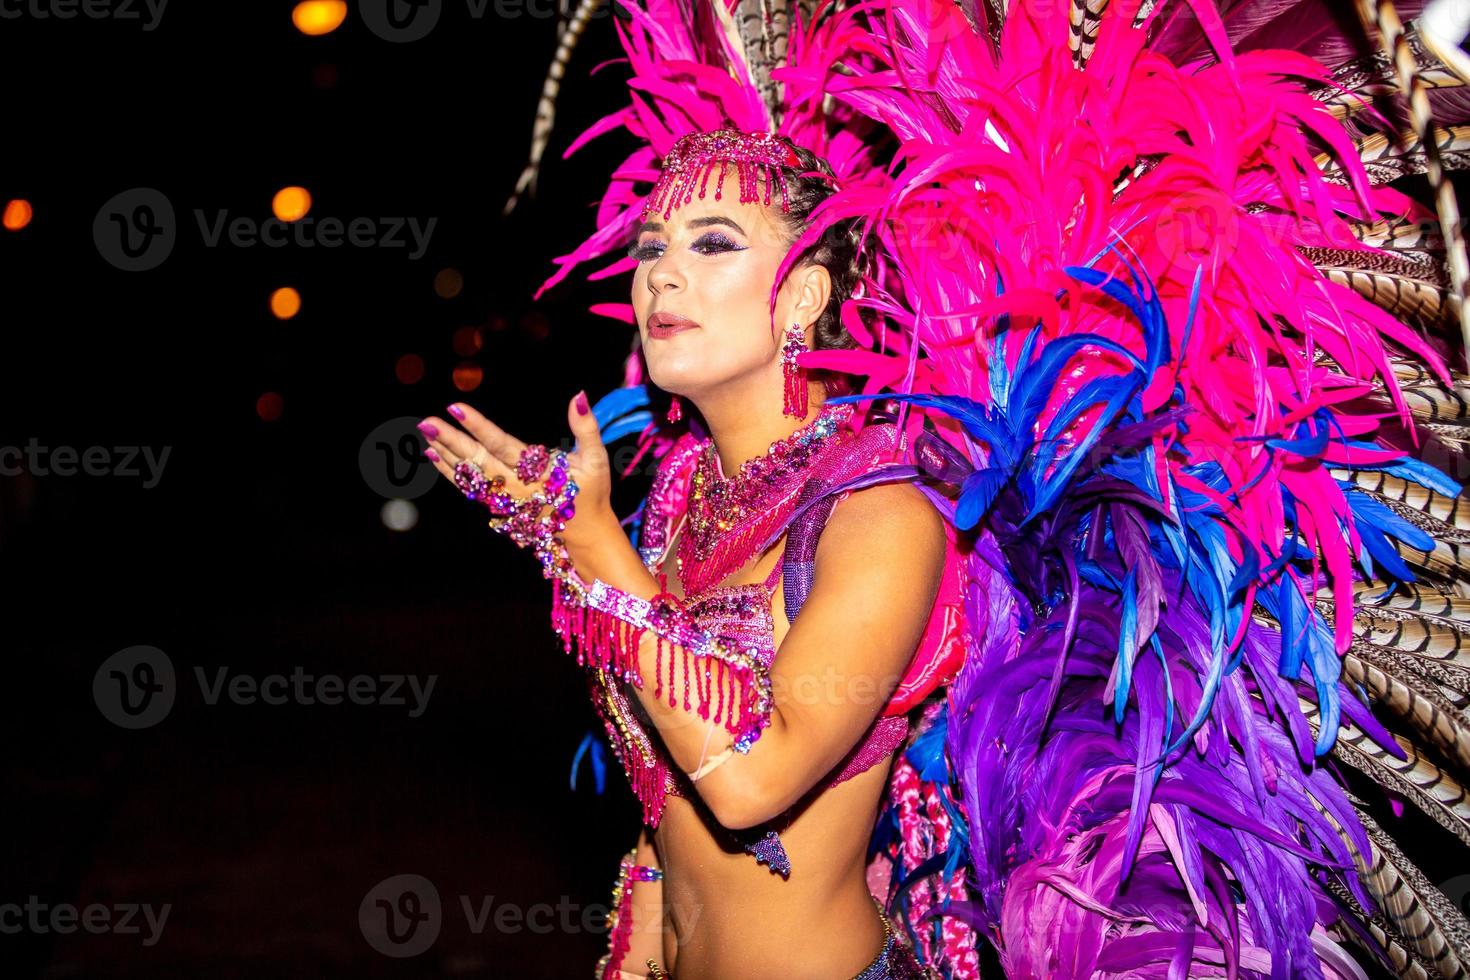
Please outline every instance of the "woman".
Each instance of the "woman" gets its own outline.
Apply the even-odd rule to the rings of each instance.
[[[810,589],[795,624],[788,620],[780,584],[786,536],[781,530],[805,481],[835,456],[860,451],[863,464],[884,462],[893,449],[892,424],[874,423],[858,437],[849,426],[852,406],[827,407],[824,382],[801,375],[806,411],[793,419],[803,397],[783,398],[792,374],[767,301],[812,209],[833,191],[830,167],[784,140],[717,142],[693,136],[665,160],[664,183],[674,201],[665,212],[652,211],[628,251],[637,260],[631,296],[649,375],[657,385],[694,405],[710,433],[697,478],[715,481],[812,434],[810,458],[763,479],[759,507],[745,507],[726,528],[717,512],[702,526],[699,496],[678,513],[645,513],[645,546],[652,522],[667,545],[640,558],[610,507],[610,463],[584,392],[574,398],[567,417],[577,444],[566,469],[579,488],[562,536],[575,575],[650,600],[667,584],[700,624],[739,632],[740,621],[716,623],[710,599],[758,595],[773,628],[769,715],[755,744],[742,754],[730,734],[686,702],[673,706],[649,684],[626,684],[642,725],[654,733],[681,778],[644,804],[656,828],[639,839],[630,872],[630,946],[620,959],[639,968],[610,975],[643,978],[645,968],[712,980],[764,975],[875,978],[919,975],[865,883],[866,852],[894,748],[906,727],[879,718],[913,659],[938,599],[947,546],[944,521],[911,483],[881,484],[837,495],[816,549]],[[798,324],[801,346],[851,348],[838,316],[854,282],[855,242],[841,233],[825,237],[780,276],[774,306],[775,323]],[[421,423],[435,466],[451,481],[462,459],[503,480],[504,492],[523,499],[534,491],[515,471],[527,447],[466,404],[449,408],[466,432],[435,416]],[[778,182],[752,185],[744,169],[716,170],[705,194],[682,203],[677,182],[742,152],[776,159],[758,174]],[[740,846],[741,832],[777,824],[782,855],[757,861]],[[643,676],[659,675],[652,636],[639,654]],[[777,533],[769,546],[750,530]],[[745,620],[764,633],[762,614]]]
[[[572,144],[624,127],[639,145],[613,170],[594,231],[541,289],[637,237],[633,304],[595,308],[638,325],[650,375],[698,405],[716,442],[682,436],[668,449],[646,506],[638,555],[688,592],[744,582],[708,601],[663,594],[600,515],[564,531],[513,504],[507,465],[546,479],[545,494],[570,519],[568,471],[606,500],[597,428],[573,405],[576,460],[529,450],[465,412],[472,440],[434,419],[440,462],[555,579],[554,625],[577,650],[652,829],[622,878],[635,925],[667,903],[673,931],[658,945],[616,929],[606,967],[675,965],[681,977],[854,976],[878,949],[881,919],[861,908],[862,839],[871,837],[867,886],[902,925],[919,962],[949,980],[977,978],[982,940],[1011,977],[1363,978],[1373,963],[1406,977],[1461,976],[1470,968],[1470,921],[1397,844],[1439,859],[1470,832],[1470,581],[1460,483],[1470,439],[1458,331],[1470,334],[1465,248],[1444,167],[1462,166],[1470,64],[1443,15],[1412,1],[1364,0],[1366,35],[1317,0],[1089,0],[1069,3],[753,0],[619,0],[630,100]],[[793,323],[803,332],[779,358],[783,400],[805,422],[800,368],[863,376],[863,395],[829,397],[806,432],[776,425],[777,334]],[[781,459],[808,460],[807,479],[776,478],[769,498],[724,484],[723,474],[789,432]],[[824,414],[872,396],[902,404],[898,425],[865,425],[848,447],[825,441],[841,420]],[[840,313],[854,350],[821,325],[857,264],[810,250],[841,245],[855,224],[871,260]],[[790,686],[829,668],[852,678],[887,679],[883,707]],[[764,623],[736,615],[770,575],[781,577],[780,657],[766,655]],[[693,141],[700,161],[738,169],[739,209],[722,170],[697,204],[705,174],[682,158]],[[941,544],[921,500],[886,480],[911,480],[960,537]],[[585,0],[564,31],[553,83],[598,0]],[[890,760],[903,712],[947,684]],[[1436,215],[1387,184],[1423,172]],[[820,186],[823,203],[783,230],[779,213]],[[635,371],[606,414],[647,401]],[[1403,825],[1384,800],[1412,803],[1423,823]],[[897,944],[877,975],[913,967]],[[692,680],[692,714],[664,706]],[[665,337],[665,313],[699,324]],[[486,485],[466,456],[504,478]],[[628,701],[619,679],[644,680]]]

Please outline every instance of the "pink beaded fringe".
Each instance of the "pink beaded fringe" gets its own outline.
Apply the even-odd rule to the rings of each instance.
[[[720,162],[720,171],[714,199],[721,200],[720,186],[732,162],[736,166],[741,202],[759,201],[768,207],[772,200],[772,186],[780,186],[782,211],[789,210],[789,195],[783,167],[799,167],[799,159],[789,144],[774,134],[729,130],[688,134],[677,141],[662,161],[661,173],[645,204],[644,218],[663,207],[663,220],[668,220],[674,208],[692,200],[697,182],[700,199],[705,197],[713,163]]]
[[[757,708],[757,686],[753,664],[730,661],[718,653],[696,654],[679,644],[680,657],[668,656],[668,705],[681,707],[676,682],[676,659],[683,684],[682,709],[696,712],[701,719],[722,723],[731,734],[739,735],[764,726],[764,718]],[[648,627],[634,625],[607,613],[568,602],[561,581],[553,580],[552,624],[570,654],[575,643],[578,664],[613,672],[641,689],[646,685],[638,663],[642,636]],[[665,688],[662,678],[665,646],[675,646],[660,633],[656,633],[654,697],[661,697]]]

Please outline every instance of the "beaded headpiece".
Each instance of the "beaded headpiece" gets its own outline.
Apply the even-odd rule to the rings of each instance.
[[[780,186],[782,211],[790,209],[784,168],[801,166],[795,148],[784,138],[770,133],[721,129],[715,131],[690,133],[677,140],[663,160],[661,173],[644,206],[644,219],[663,206],[662,217],[667,221],[674,208],[693,200],[695,183],[699,182],[699,198],[705,198],[710,170],[717,161],[721,164],[714,200],[721,200],[721,184],[731,163],[735,166],[739,180],[741,204],[759,200],[768,206],[772,200],[772,185]]]

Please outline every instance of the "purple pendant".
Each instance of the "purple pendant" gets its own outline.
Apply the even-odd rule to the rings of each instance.
[[[772,872],[780,874],[784,878],[789,878],[790,870],[790,861],[775,830],[769,830],[760,840],[745,845],[743,849],[754,855],[758,863],[766,863]]]

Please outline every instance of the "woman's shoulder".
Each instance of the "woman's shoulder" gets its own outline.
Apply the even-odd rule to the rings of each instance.
[[[916,545],[944,538],[943,518],[936,507],[918,487],[908,480],[894,480],[845,492],[839,496],[828,521],[828,528],[871,535],[899,535],[898,541],[911,541]]]

